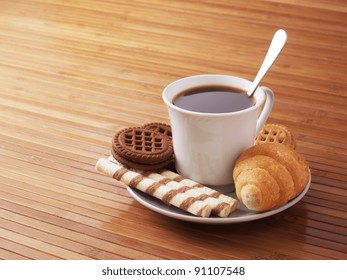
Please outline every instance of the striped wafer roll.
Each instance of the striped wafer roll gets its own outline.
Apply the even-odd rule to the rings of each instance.
[[[188,186],[183,183],[178,182],[173,180],[158,173],[148,171],[141,174],[144,176],[171,187],[179,192],[183,192],[188,195],[197,198],[206,202],[212,209],[212,213],[221,217],[227,217],[232,212],[236,210],[237,204],[237,200],[233,199],[207,187],[200,184],[195,184],[191,186]]]
[[[159,172],[167,175],[167,177],[155,172],[147,171],[133,170],[141,174],[144,176],[171,187],[178,192],[183,192],[187,194],[200,200],[204,200],[212,209],[212,213],[221,217],[225,217],[229,216],[232,212],[236,210],[237,204],[237,200],[230,197],[224,195],[219,192],[205,186],[197,183],[191,180],[183,178],[183,177],[173,172],[164,169]],[[111,156],[107,159],[112,162],[119,163]],[[168,177],[175,177],[180,178],[180,182],[174,180]],[[167,194],[170,195],[170,193]]]
[[[232,207],[231,212],[235,211],[237,206],[238,201],[235,199],[229,196],[223,194],[217,191],[200,184],[190,179],[184,177],[176,173],[169,170],[163,169],[159,170],[159,174],[174,181],[178,182],[182,185],[187,186],[194,188],[196,188],[202,192],[203,193],[208,194],[208,195],[217,199],[221,202],[224,202],[229,204],[233,206]]]
[[[160,183],[152,179],[145,177],[137,172],[129,170],[125,168],[121,165],[103,158],[99,159],[96,165],[96,170],[106,175],[122,182],[129,186],[137,189],[161,200],[167,203],[175,206],[181,209],[193,214],[197,216],[205,217],[209,216],[211,212],[211,208],[206,202],[190,196],[184,193],[178,192],[171,187]]]

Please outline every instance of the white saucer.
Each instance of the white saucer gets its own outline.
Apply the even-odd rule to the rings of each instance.
[[[165,204],[165,203],[158,199],[150,196],[140,191],[130,187],[127,187],[127,189],[132,196],[141,204],[146,207],[154,211],[167,216],[177,219],[190,222],[209,224],[227,224],[238,223],[256,220],[264,218],[276,214],[285,210],[292,206],[302,199],[308,190],[310,186],[311,180],[311,173],[307,184],[303,191],[296,197],[283,206],[273,210],[265,212],[257,212],[248,210],[247,208],[240,203],[238,203],[238,206],[235,212],[231,213],[228,217],[224,218],[212,216],[206,218],[194,216],[191,214],[173,206]],[[230,193],[229,196],[236,198],[236,193]]]

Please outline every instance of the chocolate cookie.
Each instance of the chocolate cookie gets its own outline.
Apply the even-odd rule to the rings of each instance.
[[[126,167],[138,170],[144,170],[144,171],[161,169],[165,167],[166,169],[172,162],[172,158],[169,159],[165,161],[155,164],[145,164],[141,163],[133,162],[121,157],[117,154],[115,153],[113,149],[111,151],[113,158]]]
[[[171,126],[167,124],[163,123],[153,122],[154,123],[149,123],[142,126],[143,128],[157,132],[165,135],[171,139],[172,137],[172,133]]]
[[[152,166],[160,164],[161,165],[171,160],[173,153],[173,149],[171,140],[166,135],[150,130],[140,127],[136,127],[134,128],[126,128],[116,133],[113,139],[112,151],[114,156],[123,159],[123,163],[125,161],[138,165],[142,164]]]

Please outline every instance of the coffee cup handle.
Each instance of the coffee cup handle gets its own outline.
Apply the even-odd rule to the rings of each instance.
[[[262,86],[262,88],[266,95],[266,100],[261,113],[258,119],[256,127],[256,135],[258,135],[261,130],[262,129],[272,110],[274,102],[274,94],[272,90],[270,88]]]

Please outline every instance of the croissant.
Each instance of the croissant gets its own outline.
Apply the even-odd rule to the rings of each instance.
[[[254,146],[242,153],[237,160],[233,173],[237,197],[248,209],[256,211],[267,211],[282,206],[302,192],[306,185],[309,179],[309,172],[308,165],[304,158],[298,153],[285,145],[272,143],[267,143]]]

